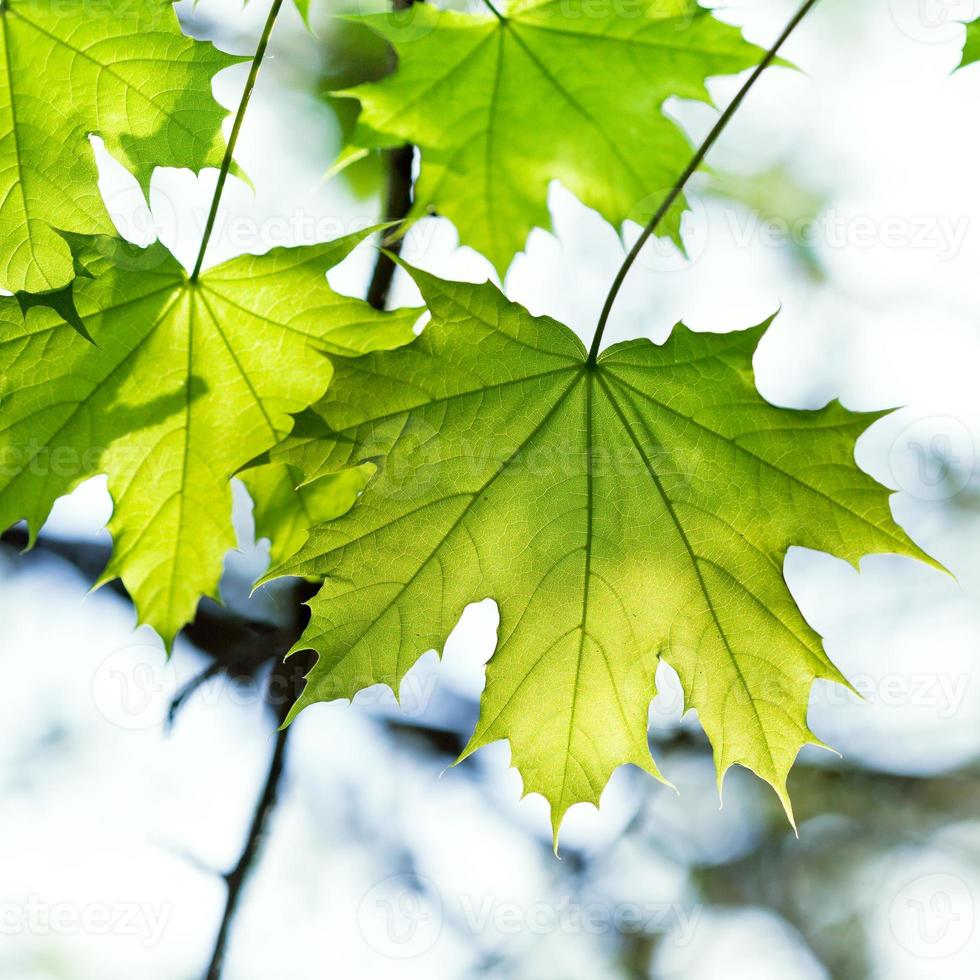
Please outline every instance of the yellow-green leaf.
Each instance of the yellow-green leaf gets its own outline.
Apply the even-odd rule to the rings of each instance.
[[[502,20],[490,13],[462,14],[419,3],[404,11],[359,18],[393,43],[399,59],[397,72],[386,79],[347,91],[363,104],[361,125],[353,140],[370,147],[401,139],[421,147],[421,169],[415,196],[415,216],[434,210],[454,221],[462,242],[479,250],[503,273],[534,227],[550,228],[546,196],[550,181],[558,180],[617,227],[629,218],[645,223],[667,188],[671,187],[692,155],[682,130],[661,111],[670,96],[707,101],[706,77],[738,72],[759,62],[763,53],[692,0],[638,0],[630,4],[593,5],[559,0],[511,0]],[[662,226],[664,234],[676,235],[683,203],[679,202]]]
[[[267,539],[270,543],[270,565],[277,567],[297,552],[306,543],[310,527],[336,519],[349,511],[363,491],[376,468],[369,463],[322,477],[309,483],[302,484],[302,475],[293,467],[278,463],[267,463],[246,470],[239,475],[252,498],[256,540]]]
[[[77,308],[92,343],[47,307],[22,311],[15,298],[0,299],[0,527],[25,518],[34,537],[56,499],[90,476],[106,473],[115,509],[109,525],[115,550],[102,580],[120,577],[133,598],[141,621],[154,626],[167,643],[193,615],[200,595],[216,596],[224,555],[234,544],[229,480],[240,468],[276,444],[293,426],[292,417],[323,395],[332,372],[325,352],[353,354],[395,346],[412,339],[416,310],[381,314],[360,301],[339,295],[329,288],[324,274],[367,235],[368,231],[329,244],[276,250],[262,256],[241,256],[207,272],[194,284],[161,244],[144,250],[110,238],[77,239],[72,246],[91,276],[79,276],[74,287]]]
[[[492,286],[445,282],[412,270],[433,317],[418,341],[395,352],[335,360],[336,380],[315,410],[322,422],[320,439],[287,440],[276,455],[314,477],[377,458],[381,470],[350,514],[311,531],[309,541],[279,572],[325,579],[298,647],[320,655],[293,714],[316,701],[350,697],[373,682],[398,686],[419,655],[442,646],[466,605],[492,597],[501,611],[497,649],[489,663],[479,722],[465,753],[506,738],[527,792],[541,792],[551,804],[555,832],[570,805],[598,800],[613,770],[628,762],[659,776],[648,746],[647,720],[658,659],[675,668],[713,746],[719,781],[733,764],[748,767],[773,786],[789,811],[786,778],[801,747],[817,741],[806,721],[813,680],[843,681],[785,586],[782,561],[792,545],[827,551],[854,563],[867,553],[888,552],[926,558],[890,517],[889,492],[856,466],[852,447],[877,414],[855,414],[834,403],[818,411],[790,411],[767,404],[756,391],[751,360],[766,326],[728,334],[694,333],[680,324],[662,347],[643,340],[616,345],[590,366],[578,337],[554,319],[533,317]]]
[[[89,135],[100,135],[109,151],[135,174],[146,191],[155,166],[200,168],[220,165],[225,148],[220,126],[227,112],[211,97],[212,77],[221,69],[243,60],[182,35],[171,0],[100,0],[96,3],[4,0],[0,4],[0,287],[13,292],[41,293],[63,288],[74,276],[72,257],[62,232],[86,234],[115,233],[98,188],[98,175]]]

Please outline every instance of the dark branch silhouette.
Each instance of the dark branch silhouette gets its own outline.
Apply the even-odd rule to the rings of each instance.
[[[309,657],[295,656],[285,660],[279,658],[274,665],[266,687],[266,704],[272,708],[278,727],[274,745],[262,791],[256,802],[247,836],[239,859],[234,868],[224,876],[227,888],[225,906],[205,980],[220,980],[228,943],[246,884],[255,868],[277,804],[286,770],[287,749],[291,728],[282,726],[289,708],[302,689],[305,674],[312,664]],[[306,612],[305,601],[313,590],[306,582],[296,585],[295,607],[300,614]],[[305,625],[306,617],[298,614],[296,626],[297,639]]]
[[[387,182],[384,217],[384,222],[401,222],[407,217],[413,202],[413,170],[414,148],[411,144],[384,151],[382,155],[387,175]],[[366,296],[367,302],[377,310],[384,310],[387,304],[394,276],[396,265],[392,256],[400,253],[402,245],[401,229],[395,229],[396,235],[386,243],[387,252],[379,252]],[[407,10],[416,0],[393,0],[393,10]],[[392,70],[394,66],[394,55],[392,51]]]

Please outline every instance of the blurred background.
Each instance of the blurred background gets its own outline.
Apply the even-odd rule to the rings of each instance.
[[[980,136],[980,65],[956,74],[965,21],[980,15],[980,0],[823,0],[784,51],[801,70],[774,69],[760,82],[692,186],[686,260],[668,245],[648,245],[616,308],[607,340],[644,336],[661,341],[676,320],[714,331],[745,328],[781,309],[755,360],[760,392],[777,405],[815,408],[836,397],[856,411],[899,407],[860,440],[858,462],[893,490],[894,516],[951,574],[889,556],[868,557],[858,571],[830,556],[794,549],[785,560],[793,595],[863,699],[819,683],[812,694],[811,727],[841,754],[805,751],[789,783],[800,827],[797,840],[770,789],[743,770],[729,773],[720,809],[711,756],[694,715],[682,719],[680,689],[664,667],[651,713],[651,747],[677,794],[629,768],[617,772],[597,809],[576,806],[564,824],[560,861],[552,853],[545,802],[524,798],[503,743],[448,769],[473,727],[497,619],[492,601],[468,608],[444,651],[423,656],[406,681],[401,707],[386,688],[309,710],[294,724],[277,808],[228,941],[227,980],[415,977],[574,980],[578,978],[976,978],[980,949],[980,483],[975,462],[980,439]],[[228,556],[224,591],[228,612],[209,607],[168,664],[154,633],[138,629],[125,595],[88,591],[107,555],[105,481],[95,479],[58,504],[34,552],[20,556],[16,531],[0,551],[0,977],[16,980],[194,980],[204,975],[226,898],[221,875],[237,862],[276,742],[262,671],[247,663],[194,684],[214,662],[214,628],[235,615],[273,639],[292,613],[290,585],[248,591],[267,563],[268,542],[255,542],[248,496],[235,489],[240,550]],[[286,4],[244,128],[239,157],[255,188],[229,180],[210,259],[339,236],[378,219],[383,172],[374,157],[331,175],[357,107],[324,93],[386,72],[390,54],[364,29],[332,15],[361,8],[314,1],[315,39]],[[590,336],[607,289],[638,226],[619,235],[556,184],[550,194],[556,234],[536,230],[504,282],[509,296]],[[158,236],[186,263],[194,256],[217,175],[158,170],[147,209],[134,182],[95,142],[107,201],[122,235],[145,244]],[[203,0],[177,5],[186,30],[231,51],[252,54],[268,3]],[[434,217],[415,225],[404,246],[409,261],[451,279],[493,278],[489,263],[458,245],[452,225]],[[733,0],[718,12],[766,46],[797,6],[787,0]],[[362,296],[376,253],[364,246],[330,277],[337,289]],[[678,103],[668,108],[696,141],[715,119],[709,106]],[[217,98],[236,106],[247,65],[217,77]],[[719,106],[735,94],[737,78],[710,84]],[[393,300],[413,302],[413,287],[399,277]],[[170,703],[190,683],[180,710],[168,725]]]

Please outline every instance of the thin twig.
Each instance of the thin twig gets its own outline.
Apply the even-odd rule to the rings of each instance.
[[[233,870],[223,877],[227,885],[226,901],[205,980],[220,980],[227,946],[245,887],[259,857],[270,819],[278,801],[281,783],[284,776],[287,746],[292,727],[282,727],[289,709],[301,692],[311,663],[309,657],[295,656],[283,659],[281,650],[277,650],[278,655],[267,682],[265,699],[279,727],[262,792],[256,802],[250,827],[240,857]],[[294,598],[295,619],[291,629],[295,640],[301,635],[308,620],[308,612],[304,603],[316,591],[316,587],[304,581],[296,582]]]
[[[643,247],[682,193],[687,183],[702,164],[709,151],[725,129],[756,82],[775,59],[784,44],[818,0],[806,0],[788,23],[779,37],[760,62],[716,123],[651,219],[627,256],[612,284],[601,313],[587,361],[590,366],[596,366],[601,340],[613,306],[625,279]]]
[[[229,937],[245,884],[260,850],[270,816],[276,805],[281,781],[284,773],[287,744],[291,728],[284,728],[277,732],[274,747],[262,793],[256,805],[246,843],[238,862],[232,872],[225,876],[227,887],[226,905],[205,980],[220,980]]]
[[[166,719],[166,729],[168,733],[173,731],[179,713],[187,701],[203,686],[209,681],[225,672],[225,665],[220,661],[214,660],[211,664],[179,688],[171,700]]]

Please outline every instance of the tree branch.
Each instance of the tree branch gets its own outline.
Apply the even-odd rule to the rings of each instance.
[[[383,158],[388,174],[386,205],[384,218],[386,222],[402,221],[408,214],[412,203],[412,172],[414,149],[410,144],[402,147],[384,151]],[[392,255],[397,255],[401,250],[403,238],[399,235],[387,243],[387,251],[379,251],[366,297],[368,303],[377,310],[385,310],[396,268]]]
[[[411,144],[383,151],[382,157],[387,175],[386,199],[384,217],[384,222],[401,222],[408,216],[413,200],[413,178],[412,173],[414,154],[414,148]],[[400,254],[403,239],[400,233],[388,243],[387,252],[379,251],[366,297],[367,302],[377,310],[385,310],[396,268],[392,255]],[[392,6],[395,11],[408,9],[416,0],[393,0]]]
[[[274,747],[262,793],[257,801],[246,843],[238,862],[233,870],[225,876],[227,887],[226,904],[206,975],[206,980],[217,980],[221,977],[228,940],[238,909],[244,886],[258,857],[269,820],[278,800],[280,785],[285,769],[286,748],[291,728],[284,728],[277,732]]]
[[[205,980],[220,980],[227,946],[245,887],[260,855],[271,817],[279,800],[281,783],[285,774],[287,746],[292,728],[282,727],[290,707],[302,691],[306,674],[312,665],[312,657],[299,655],[284,658],[285,651],[277,646],[271,654],[275,659],[266,687],[265,703],[273,712],[278,729],[262,792],[256,802],[249,830],[240,857],[233,870],[224,877],[227,887],[225,906]],[[290,631],[293,637],[287,651],[304,631],[309,616],[305,603],[317,589],[309,583],[300,580],[294,587],[294,602],[295,618]]]

